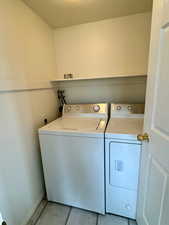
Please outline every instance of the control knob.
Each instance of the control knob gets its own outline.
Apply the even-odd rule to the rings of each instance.
[[[117,110],[121,110],[121,106],[117,106],[116,110],[117,108]]]
[[[94,112],[99,112],[100,110],[100,106],[99,105],[95,105],[93,108]]]
[[[126,108],[130,111],[132,111],[133,107],[132,109],[132,105],[131,107],[130,105]]]
[[[78,105],[75,107],[76,111],[79,111],[80,110],[80,106]]]
[[[71,110],[71,106],[67,106],[65,110],[66,112],[70,112]]]

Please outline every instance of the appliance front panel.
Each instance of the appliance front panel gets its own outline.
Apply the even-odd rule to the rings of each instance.
[[[109,176],[110,178],[109,183],[111,186],[115,186],[121,188],[125,188],[131,190],[137,190],[138,182],[139,167],[140,161],[140,145],[135,144],[131,143],[126,143],[114,142],[114,141],[109,143],[109,164],[110,162],[109,169]]]
[[[105,191],[104,186],[105,182],[104,171],[104,138],[98,138],[77,137],[69,136],[45,135],[40,135],[40,141],[44,172],[47,192],[48,200],[80,208],[97,212],[103,214],[105,213]]]
[[[136,217],[137,193],[139,170],[140,161],[141,145],[132,142],[120,140],[107,139],[105,147],[106,157],[106,212],[135,219]]]

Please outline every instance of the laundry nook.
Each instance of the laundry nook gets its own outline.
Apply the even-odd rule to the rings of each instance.
[[[169,43],[169,0],[163,0],[30,0],[0,0],[0,101],[1,105],[0,120],[0,225],[168,225],[169,217],[169,106],[167,100],[169,96],[169,65],[168,61]]]

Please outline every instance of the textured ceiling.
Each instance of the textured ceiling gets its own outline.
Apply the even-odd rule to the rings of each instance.
[[[89,22],[97,21],[99,20],[117,17],[126,16],[132,14],[140,13],[148,11],[151,11],[152,5],[152,0],[22,0],[30,7],[39,15],[50,25],[54,27],[62,27]]]

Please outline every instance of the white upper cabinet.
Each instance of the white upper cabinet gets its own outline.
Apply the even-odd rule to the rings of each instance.
[[[151,19],[151,13],[142,13],[123,17],[99,21],[99,22],[90,23],[69,27],[57,29],[55,31],[55,45],[57,69],[56,79],[63,79],[65,74],[72,73],[75,78],[110,77],[108,76],[129,76],[146,75],[148,62]]]

